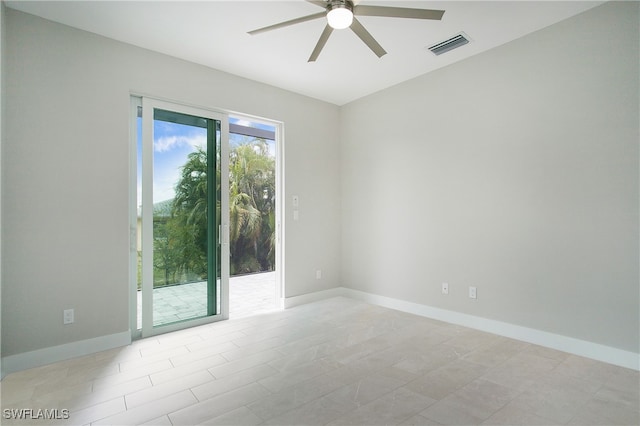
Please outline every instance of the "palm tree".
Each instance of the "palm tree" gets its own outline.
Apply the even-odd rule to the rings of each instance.
[[[230,153],[230,181],[229,196],[231,274],[256,272],[273,269],[274,261],[273,251],[275,232],[274,214],[275,210],[275,160],[269,156],[268,145],[263,139],[247,139],[234,146]],[[205,276],[207,271],[207,152],[198,147],[194,152],[190,153],[181,171],[180,179],[175,188],[176,195],[173,203],[171,223],[176,250],[181,252],[177,255],[179,267],[184,274],[192,272]],[[216,217],[220,218],[220,200],[216,199]],[[216,194],[220,194],[220,176],[218,170]]]
[[[190,270],[202,277],[207,276],[207,244],[208,240],[207,233],[208,226],[207,217],[208,213],[207,186],[207,153],[199,146],[195,151],[189,154],[186,162],[182,167],[180,179],[175,188],[176,195],[173,201],[172,218],[175,225],[173,229],[180,248],[179,263],[181,268],[186,275]]]
[[[272,269],[274,262],[271,255],[273,243],[272,236],[275,231],[273,220],[275,206],[274,202],[275,184],[275,160],[270,156],[267,142],[262,139],[248,139],[241,142],[232,149],[230,157],[230,216],[231,228],[230,233],[231,247],[232,273],[244,273]]]

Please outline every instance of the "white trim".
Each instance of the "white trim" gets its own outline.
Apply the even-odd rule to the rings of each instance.
[[[127,331],[99,337],[78,341],[56,346],[45,348],[24,353],[7,356],[2,358],[2,368],[1,377],[3,378],[8,374],[19,371],[37,367],[73,358],[87,355],[115,348],[129,345],[131,342],[131,330]]]
[[[383,296],[343,287],[321,291],[285,299],[285,307],[287,308],[332,297],[342,296],[409,313],[471,328],[514,339],[554,349],[568,353],[635,370],[640,371],[640,354],[596,343],[535,329],[480,317]]]
[[[137,319],[138,315],[137,308],[137,270],[138,266],[137,239],[138,227],[137,220],[138,207],[137,190],[137,147],[138,143],[137,136],[137,125],[138,107],[142,107],[142,98],[134,96],[130,96],[130,119],[129,152],[129,221],[130,231],[129,240],[130,244],[129,259],[129,318],[130,322],[129,326],[133,333],[132,338],[140,337],[141,333],[138,329]]]
[[[341,287],[336,287],[338,288],[334,288],[306,294],[284,298],[284,308],[287,309],[297,306],[314,302],[334,297],[345,296],[344,292],[345,288]]]
[[[280,122],[276,124],[276,137],[275,141],[276,147],[276,180],[275,184],[276,188],[276,250],[275,257],[276,263],[275,267],[276,271],[276,300],[280,309],[284,308],[285,284],[285,280],[284,267],[285,269],[284,230],[285,224],[284,220],[286,204],[284,170],[285,147],[284,124]]]
[[[141,337],[144,338],[148,338],[159,335],[170,333],[188,328],[197,327],[225,320],[228,320],[222,314],[210,315],[212,316],[198,317],[182,321],[175,322],[164,325],[152,327],[148,335]]]
[[[587,341],[522,326],[428,306],[342,287],[342,292],[344,296],[389,308],[475,329],[510,338],[531,343],[631,369],[640,370],[640,354]]]
[[[220,113],[220,153],[221,180],[220,184],[221,198],[221,224],[220,247],[221,253],[220,257],[221,261],[220,292],[216,297],[220,302],[221,318],[225,320],[229,318],[229,290],[230,268],[230,239],[229,234],[230,228],[229,205],[230,190],[229,187],[229,116],[228,114]]]
[[[143,338],[149,336],[153,327],[153,298],[152,294],[153,290],[153,189],[153,111],[154,105],[151,98],[142,97],[142,136],[141,159],[141,201],[141,238],[142,242],[141,257],[141,278],[142,282],[141,289],[141,334]]]

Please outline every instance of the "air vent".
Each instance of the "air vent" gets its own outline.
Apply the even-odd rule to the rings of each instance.
[[[469,38],[463,33],[461,33],[449,39],[433,45],[428,48],[430,51],[436,55],[440,55],[454,49],[469,43]]]

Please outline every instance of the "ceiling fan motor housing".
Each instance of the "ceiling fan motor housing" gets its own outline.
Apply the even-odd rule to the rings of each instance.
[[[350,0],[330,0],[327,4],[327,11],[330,11],[337,8],[345,8],[353,12],[353,10],[354,6],[352,1]]]

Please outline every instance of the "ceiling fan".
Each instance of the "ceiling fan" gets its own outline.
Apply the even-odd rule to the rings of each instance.
[[[342,29],[349,28],[380,58],[387,53],[375,39],[364,27],[355,16],[369,16],[403,18],[441,20],[444,13],[442,10],[419,9],[379,6],[357,5],[351,0],[305,0],[310,3],[322,7],[325,11],[287,21],[250,31],[249,34],[254,35],[304,22],[326,17],[328,22],[307,62],[315,62],[334,29]]]

